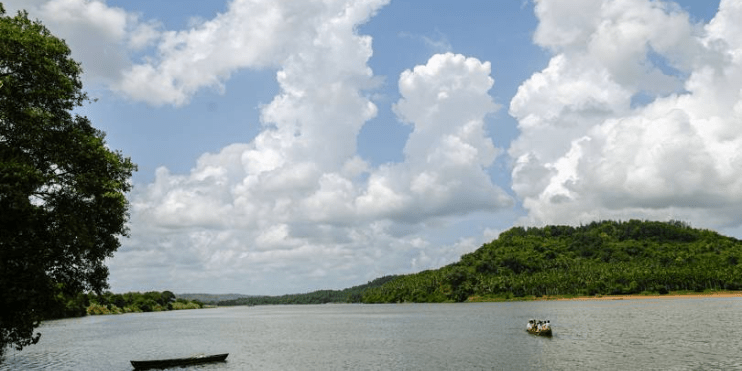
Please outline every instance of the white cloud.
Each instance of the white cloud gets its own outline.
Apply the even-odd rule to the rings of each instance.
[[[530,223],[577,223],[606,218],[686,219],[695,225],[718,228],[740,224],[738,210],[742,200],[742,161],[742,132],[739,128],[742,78],[742,39],[737,21],[742,15],[739,2],[722,1],[718,15],[706,26],[691,24],[688,16],[673,4],[656,1],[636,0],[619,2],[598,1],[540,0],[535,7],[540,23],[534,37],[535,41],[555,53],[549,66],[522,84],[510,105],[510,113],[518,120],[521,136],[510,145],[509,153],[515,160],[513,171],[513,189],[523,201]],[[572,7],[585,8],[580,12],[569,12]]]
[[[388,274],[441,266],[476,248],[478,238],[464,238],[452,244],[432,244],[433,235],[450,226],[450,222],[476,212],[493,212],[512,206],[512,199],[491,182],[486,171],[499,153],[484,129],[484,118],[498,108],[488,93],[493,83],[489,63],[455,54],[434,55],[425,65],[403,72],[398,83],[403,97],[394,107],[400,117],[415,127],[405,147],[405,161],[372,168],[356,154],[355,141],[362,125],[376,114],[376,108],[362,92],[375,80],[366,63],[371,56],[370,38],[356,34],[356,24],[367,17],[346,15],[356,14],[355,1],[346,10],[318,24],[319,30],[307,31],[314,39],[291,50],[277,76],[281,90],[272,102],[262,108],[263,131],[250,143],[229,145],[218,153],[203,155],[188,175],[173,175],[165,168],[158,169],[155,181],[133,197],[132,240],[126,242],[112,263],[112,279],[122,285],[136,285],[117,275],[139,264],[142,258],[152,259],[142,251],[153,247],[172,259],[156,260],[176,271],[188,269],[177,257],[184,252],[197,258],[195,264],[207,276],[211,274],[237,291],[250,292],[252,284],[273,293],[331,287],[341,288]],[[250,283],[236,284],[250,270]],[[178,281],[184,285],[199,285],[196,281]]]
[[[144,23],[138,23],[130,33],[128,37],[128,47],[134,51],[138,51],[155,44],[161,36],[163,27],[158,21],[149,21]]]
[[[12,0],[5,3],[9,12],[27,8],[32,17],[43,19],[44,23],[56,35],[66,40],[73,51],[73,57],[82,63],[87,83],[101,84],[131,99],[157,106],[165,104],[179,106],[187,103],[197,91],[204,88],[221,90],[225,81],[238,69],[288,66],[292,63],[303,65],[314,63],[313,68],[325,68],[319,62],[323,59],[287,61],[288,57],[301,59],[305,57],[291,52],[302,46],[314,43],[314,47],[328,51],[333,49],[332,43],[345,41],[326,38],[328,29],[336,27],[352,27],[366,21],[386,0],[364,0],[347,8],[343,2],[318,0],[306,1],[232,0],[226,11],[209,20],[194,19],[191,28],[179,31],[165,30],[160,22],[153,20],[143,20],[139,14],[128,12],[121,8],[108,6],[103,0],[45,0],[20,2]],[[157,54],[134,61],[135,56],[152,46]],[[344,92],[336,92],[337,96],[327,95],[327,100],[339,96]],[[292,73],[292,68],[284,68],[283,73]],[[348,65],[364,61],[347,60]],[[330,25],[331,19],[339,23]]]
[[[255,68],[284,66],[282,74],[295,73],[290,64],[305,65],[312,62],[314,68],[327,68],[318,63],[322,58],[303,60],[307,57],[291,52],[307,44],[329,52],[337,48],[330,44],[337,42],[354,42],[353,40],[327,39],[327,32],[340,27],[352,27],[365,21],[387,0],[377,0],[361,1],[351,7],[339,1],[300,1],[233,0],[225,13],[218,14],[214,19],[201,21],[188,30],[163,32],[160,39],[157,57],[135,65],[125,72],[123,79],[115,85],[115,89],[135,99],[145,101],[155,105],[167,104],[180,105],[187,103],[195,92],[204,87],[223,89],[223,83],[235,71],[242,68]],[[279,75],[279,82],[286,78]],[[349,64],[360,61],[349,60]],[[344,73],[340,69],[335,73]],[[283,87],[290,93],[289,87]]]
[[[248,143],[238,143],[201,156],[188,174],[176,174],[160,167],[152,184],[137,188],[132,198],[132,234],[110,262],[113,287],[171,289],[176,291],[209,290],[217,285],[227,291],[270,293],[344,287],[383,275],[442,266],[500,233],[482,221],[475,238],[462,236],[456,225],[480,221],[511,206],[514,201],[492,182],[488,172],[502,150],[495,147],[484,123],[498,108],[488,93],[494,83],[490,63],[452,53],[433,55],[426,63],[402,72],[398,84],[401,99],[392,107],[398,118],[413,127],[400,162],[372,166],[357,154],[356,140],[363,125],[378,113],[370,97],[378,81],[367,64],[372,55],[371,38],[357,32],[388,0],[339,1],[235,0],[213,19],[193,19],[188,30],[165,30],[161,23],[96,0],[3,1],[9,13],[23,7],[71,45],[74,58],[83,62],[85,80],[103,84],[129,98],[155,105],[185,105],[202,89],[221,89],[232,74],[241,69],[274,68],[280,91],[261,111],[262,131]],[[535,0],[535,10],[540,22],[533,40],[554,55],[547,67],[524,81],[509,104],[509,113],[518,120],[520,135],[507,149],[513,163],[512,188],[528,213],[525,223],[576,223],[608,218],[686,219],[695,225],[739,230],[742,189],[742,31],[740,1],[722,0],[718,14],[709,24],[693,24],[678,6],[662,1]]]
[[[473,212],[493,212],[512,206],[512,199],[491,181],[486,171],[500,153],[485,130],[484,120],[498,108],[488,93],[493,84],[489,63],[455,54],[434,55],[426,64],[404,72],[398,81],[402,99],[393,107],[400,118],[415,127],[405,148],[405,161],[373,167],[357,155],[356,140],[363,125],[377,114],[377,108],[365,93],[379,84],[367,64],[372,54],[371,38],[356,32],[388,0],[344,1],[284,1],[234,0],[226,11],[209,20],[195,20],[190,30],[165,31],[161,23],[96,0],[50,0],[7,5],[9,12],[22,5],[71,45],[73,56],[84,64],[86,82],[100,83],[132,99],[156,105],[185,105],[197,91],[206,88],[220,89],[233,72],[243,68],[275,68],[280,91],[261,111],[262,131],[248,143],[230,145],[217,152],[202,155],[189,174],[174,174],[164,167],[157,169],[153,183],[137,189],[132,198],[131,236],[110,262],[112,284],[117,287],[165,286],[176,291],[194,290],[215,280],[232,291],[249,291],[254,285],[267,293],[308,290],[323,286],[346,287],[381,275],[440,266],[475,248],[473,238],[433,245],[434,236]]]
[[[499,152],[495,147],[485,131],[484,118],[498,108],[488,93],[494,82],[490,76],[490,63],[458,55],[447,53],[434,55],[427,64],[403,72],[398,83],[402,97],[393,108],[400,118],[412,124],[414,128],[404,149],[405,157],[404,170],[398,167],[390,169],[395,180],[388,182],[395,194],[405,193],[402,189],[410,189],[410,204],[405,207],[405,219],[412,220],[416,218],[476,210],[487,210],[491,211],[510,206],[511,200],[502,190],[493,185],[485,169],[491,165]]]
[[[28,10],[31,19],[41,19],[43,23],[55,35],[65,40],[71,49],[73,58],[81,63],[84,71],[83,78],[86,86],[94,85],[113,86],[120,83],[125,70],[132,68],[131,53],[153,44],[160,36],[161,25],[155,21],[141,21],[138,14],[130,13],[121,8],[108,6],[105,1],[97,0],[41,0],[27,1],[7,0],[3,2],[9,15],[21,9]]]

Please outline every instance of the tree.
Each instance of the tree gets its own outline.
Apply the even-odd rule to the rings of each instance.
[[[108,269],[103,263],[120,245],[118,237],[127,235],[128,203],[124,195],[132,188],[129,180],[136,166],[119,152],[106,148],[105,133],[92,127],[88,119],[73,113],[73,109],[89,101],[82,89],[80,64],[71,59],[70,50],[64,41],[54,36],[38,21],[29,21],[27,12],[20,12],[14,17],[8,16],[0,3],[0,291],[0,358],[8,345],[18,349],[37,342],[40,335],[32,333],[41,320],[55,310],[60,300],[55,300],[60,293],[72,296],[85,291],[99,292],[107,286]]]

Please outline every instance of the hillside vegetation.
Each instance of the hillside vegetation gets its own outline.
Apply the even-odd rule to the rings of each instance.
[[[253,296],[245,297],[229,300],[219,301],[217,304],[221,306],[246,305],[262,305],[285,304],[315,304],[338,303],[357,303],[361,302],[363,293],[369,289],[381,286],[386,283],[398,277],[396,276],[386,276],[376,279],[366,284],[353,287],[341,290],[321,290],[308,293],[296,294],[291,294],[279,296]]]
[[[504,299],[558,295],[562,296],[605,295],[652,293],[664,294],[670,291],[688,290],[692,291],[715,290],[742,290],[742,243],[737,239],[723,236],[713,231],[696,229],[679,221],[661,222],[631,220],[595,222],[585,226],[548,226],[540,228],[515,227],[501,234],[497,239],[462,257],[459,262],[441,268],[408,275],[398,276],[382,285],[368,288],[362,292],[362,302],[369,303],[465,301],[480,299]]]

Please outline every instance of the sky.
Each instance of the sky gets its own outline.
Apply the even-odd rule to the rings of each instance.
[[[9,14],[23,8],[66,41],[84,70],[83,83],[93,101],[76,110],[107,134],[107,144],[139,164],[130,195],[130,235],[107,263],[113,292],[160,290],[274,295],[351,287],[385,275],[410,273],[451,264],[513,226],[578,225],[606,219],[680,220],[742,239],[742,14],[742,1],[578,0],[429,1],[395,0],[181,0],[4,0]]]

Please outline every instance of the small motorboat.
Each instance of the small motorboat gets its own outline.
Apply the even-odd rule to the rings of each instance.
[[[531,319],[527,326],[527,332],[531,334],[542,336],[552,336],[552,329],[549,321],[543,321],[539,320]]]
[[[222,362],[226,360],[228,353],[223,354],[207,355],[199,355],[183,358],[178,358],[155,360],[130,361],[135,370],[140,370],[153,369],[175,367],[213,362]]]

